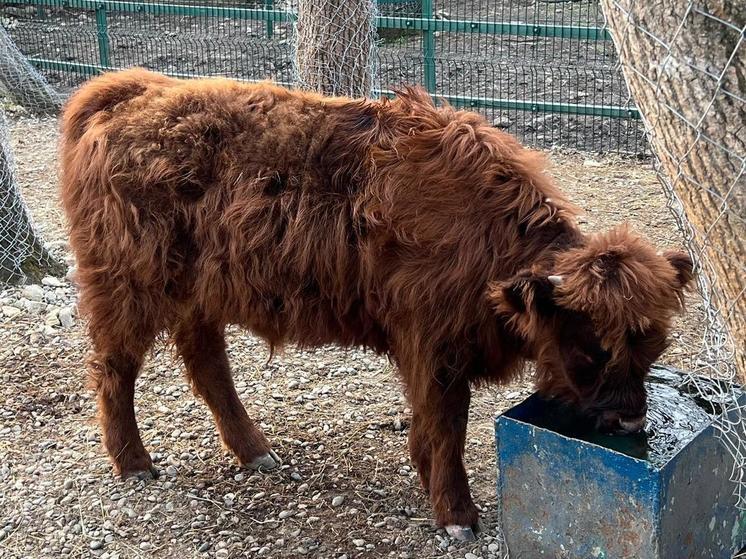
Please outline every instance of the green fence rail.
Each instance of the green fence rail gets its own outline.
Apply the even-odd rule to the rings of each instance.
[[[539,98],[554,95],[554,90],[533,92],[527,99],[517,94],[496,97],[481,91],[462,91],[458,76],[467,73],[471,76],[492,72],[496,79],[505,79],[503,74],[512,75],[511,67],[492,61],[489,56],[480,54],[480,50],[494,50],[495,41],[507,40],[521,44],[565,45],[570,43],[581,45],[589,52],[591,43],[610,43],[610,36],[603,26],[566,22],[565,18],[542,21],[498,20],[482,2],[469,4],[453,0],[448,5],[439,0],[419,0],[405,3],[400,0],[378,0],[382,11],[377,17],[377,27],[381,33],[394,33],[394,47],[389,45],[382,56],[382,66],[386,66],[386,57],[395,57],[396,40],[406,41],[415,36],[421,72],[416,79],[431,93],[457,106],[481,110],[551,114],[637,121],[640,117],[636,107],[604,102],[582,102],[582,96],[587,94],[576,84],[578,99],[571,101]],[[20,45],[34,65],[46,72],[73,73],[86,77],[123,66],[112,53],[111,41],[122,26],[120,17],[145,18],[149,21],[179,21],[181,17],[199,21],[257,23],[264,26],[266,40],[276,48],[277,25],[292,25],[297,16],[292,9],[278,9],[274,0],[260,0],[254,5],[215,1],[210,6],[203,1],[185,0],[178,2],[140,2],[109,0],[18,0],[0,4],[0,12],[7,6],[30,6],[35,12],[34,25],[38,26],[56,12],[94,13],[97,58],[93,61],[88,53],[83,56],[53,57],[43,49]],[[583,77],[572,77],[574,68],[572,60],[542,68],[537,64],[530,69],[534,76],[540,70],[560,77],[545,79],[547,83],[581,82]],[[590,69],[594,87],[604,89],[613,69]],[[184,71],[170,68],[163,60],[158,70],[176,76],[194,76],[209,73],[196,70]],[[450,46],[463,50],[468,41],[476,42],[467,56],[449,56]],[[488,77],[478,77],[475,89],[493,90]],[[443,6],[455,8],[456,15],[444,14]],[[204,48],[197,32],[193,48]],[[635,138],[632,150],[621,148],[617,151],[640,151]],[[406,44],[407,56],[413,59],[412,45]],[[378,93],[389,94],[391,90],[383,86]],[[522,63],[519,59],[512,64],[517,68]],[[479,41],[493,41],[485,47]],[[396,74],[396,69],[388,68],[389,74]],[[523,79],[516,73],[517,84]],[[624,96],[616,95],[623,102]]]

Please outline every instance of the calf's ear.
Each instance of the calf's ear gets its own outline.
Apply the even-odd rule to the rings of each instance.
[[[562,278],[558,276],[544,276],[525,271],[518,274],[509,280],[494,282],[489,285],[487,295],[489,300],[497,314],[504,317],[525,335],[534,330],[538,320],[550,316],[554,313],[555,305],[553,297],[554,288],[562,283]]]
[[[677,275],[678,288],[682,289],[689,287],[694,277],[693,270],[693,262],[690,256],[686,252],[669,250],[662,253],[665,258],[666,258],[676,271]]]

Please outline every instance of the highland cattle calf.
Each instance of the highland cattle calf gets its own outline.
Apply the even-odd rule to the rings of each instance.
[[[272,468],[279,460],[244,408],[233,386],[224,342],[225,325],[237,324],[263,338],[273,349],[281,344],[363,346],[388,356],[396,363],[413,411],[409,437],[411,458],[430,497],[437,523],[455,537],[470,538],[478,517],[462,460],[472,385],[509,382],[528,360],[535,362],[538,390],[578,408],[604,430],[633,431],[642,428],[646,411],[645,374],[664,349],[671,319],[692,276],[692,262],[683,252],[660,253],[625,227],[587,236],[576,227],[575,211],[545,173],[541,155],[523,148],[512,136],[490,127],[480,115],[434,104],[424,90],[406,89],[394,100],[350,100],[288,90],[268,83],[242,84],[222,79],[183,81],[136,69],[94,78],[78,90],[65,107],[62,129],[62,198],[76,259],[81,311],[87,318],[94,351],[90,371],[97,394],[104,442],[116,470],[121,476],[152,473],[152,462],[139,437],[133,405],[134,384],[146,352],[160,332],[167,332],[184,361],[190,383],[211,409],[222,439],[245,467]]]

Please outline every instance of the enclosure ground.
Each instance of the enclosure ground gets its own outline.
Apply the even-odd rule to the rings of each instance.
[[[410,413],[394,372],[385,359],[368,353],[327,348],[305,353],[291,348],[268,363],[268,352],[263,343],[237,330],[230,335],[230,355],[239,392],[251,415],[259,422],[285,464],[281,471],[267,475],[240,470],[231,455],[221,449],[208,409],[190,394],[177,361],[163,344],[154,350],[137,385],[137,411],[143,438],[161,473],[159,481],[120,481],[113,477],[95,423],[95,403],[87,389],[83,362],[89,346],[80,320],[65,328],[55,318],[55,310],[74,304],[75,288],[64,280],[60,286],[45,286],[41,303],[28,310],[20,288],[0,291],[0,308],[23,308],[0,316],[0,558],[82,557],[123,558],[260,557],[497,557],[493,422],[495,415],[531,393],[530,378],[508,386],[475,391],[465,455],[474,497],[483,512],[484,533],[475,544],[454,543],[432,525],[430,505],[409,462],[406,444]],[[588,230],[603,229],[626,219],[661,247],[680,247],[680,238],[649,164],[629,159],[592,159],[583,155],[551,152],[552,173],[571,198],[586,212],[581,225]],[[64,241],[64,229],[56,191],[56,121],[17,119],[13,124],[13,141],[23,193],[48,241]],[[697,344],[702,307],[692,296],[687,315],[677,323],[671,346],[661,361],[683,367]]]

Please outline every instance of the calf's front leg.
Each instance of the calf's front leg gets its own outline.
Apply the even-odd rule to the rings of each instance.
[[[451,377],[451,372],[440,375],[429,375],[424,379],[417,379],[427,383],[426,387],[419,386],[411,397],[413,409],[413,427],[415,431],[411,433],[410,448],[415,465],[420,469],[420,476],[429,491],[437,524],[444,527],[452,537],[462,540],[475,540],[474,530],[478,522],[478,512],[471,497],[463,460],[470,399],[470,387],[465,379]]]

